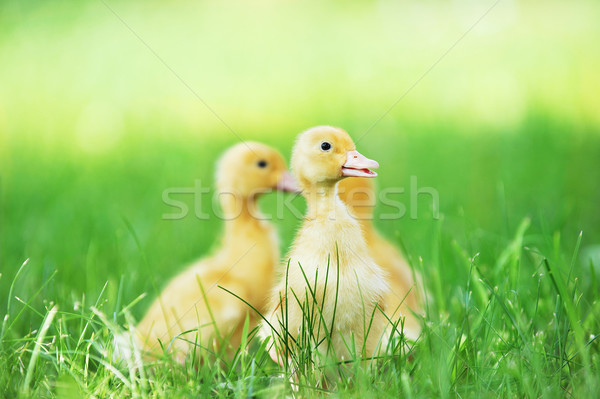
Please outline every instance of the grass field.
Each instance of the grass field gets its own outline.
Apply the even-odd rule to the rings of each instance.
[[[222,224],[219,218],[166,220],[163,215],[172,211],[161,199],[164,189],[213,183],[215,156],[241,138],[263,141],[280,149],[287,158],[296,133],[316,124],[340,125],[356,139],[358,150],[381,163],[377,186],[406,188],[397,198],[410,211],[402,218],[375,221],[382,232],[404,249],[431,294],[423,334],[409,357],[399,351],[368,371],[358,367],[352,380],[341,378],[328,387],[332,395],[344,397],[558,397],[591,398],[600,396],[600,289],[600,74],[600,5],[593,1],[574,4],[525,2],[434,2],[418,5],[390,2],[260,2],[253,4],[230,0],[221,4],[198,2],[48,2],[36,5],[7,0],[0,8],[0,311],[0,397],[107,397],[284,396],[292,394],[290,383],[255,340],[233,361],[216,362],[220,367],[176,364],[167,360],[136,370],[110,361],[113,332],[141,316],[161,287],[189,262],[210,251]],[[419,187],[433,187],[439,194],[440,219],[435,218],[428,196],[421,196],[412,210],[410,181],[416,177]],[[276,221],[284,253],[301,221],[288,211]],[[300,374],[298,396],[328,394],[315,389],[310,371]],[[276,195],[270,194],[260,202],[265,212],[276,208]],[[191,194],[178,197],[193,209],[195,199]],[[202,210],[213,212],[203,197]],[[379,216],[390,211],[379,205]],[[302,198],[293,201],[302,210]]]

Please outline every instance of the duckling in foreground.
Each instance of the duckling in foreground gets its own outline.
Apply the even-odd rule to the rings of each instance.
[[[259,310],[265,310],[268,294],[274,283],[274,266],[280,262],[278,241],[274,228],[266,221],[257,208],[256,201],[260,194],[271,189],[279,189],[285,191],[297,191],[295,181],[288,171],[283,157],[274,149],[256,142],[244,142],[233,146],[224,153],[217,165],[216,182],[225,221],[225,229],[221,245],[214,255],[197,261],[171,280],[151,306],[136,328],[146,355],[156,356],[162,353],[160,343],[166,348],[170,345],[175,357],[182,360],[196,343],[202,348],[212,350],[224,344],[235,350],[240,344],[245,320],[249,315],[251,330],[257,323],[256,313],[239,299],[215,286],[220,285],[242,298]]]
[[[378,232],[372,221],[376,198],[373,180],[352,177],[342,180],[338,185],[338,194],[341,200],[348,205],[352,213],[361,225],[369,252],[374,261],[389,274],[388,282],[391,288],[385,299],[386,315],[394,322],[404,317],[403,333],[410,340],[416,340],[419,336],[421,329],[421,325],[414,313],[421,314],[423,310],[422,305],[422,287],[420,275],[416,272],[414,278],[410,267],[398,249]],[[399,331],[402,327],[400,322],[396,327]]]
[[[292,168],[308,206],[306,218],[293,243],[288,257],[289,261],[285,274],[274,290],[270,306],[260,332],[262,338],[273,337],[274,345],[270,351],[272,359],[281,365],[301,340],[305,346],[308,340],[312,352],[318,351],[322,358],[339,360],[374,356],[380,348],[387,322],[379,307],[383,306],[383,299],[388,291],[385,273],[372,259],[364,240],[360,226],[336,194],[336,183],[347,176],[370,178],[378,175],[369,169],[379,167],[377,162],[366,158],[357,151],[351,137],[343,130],[327,126],[320,126],[309,129],[298,136],[292,152]]]

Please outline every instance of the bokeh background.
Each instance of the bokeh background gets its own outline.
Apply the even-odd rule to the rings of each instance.
[[[53,301],[65,308],[83,302],[105,301],[104,310],[116,310],[146,291],[150,295],[131,310],[139,318],[159,287],[188,263],[211,249],[222,224],[219,220],[199,221],[192,212],[184,220],[163,220],[162,215],[173,210],[162,202],[162,191],[170,187],[193,187],[196,180],[212,185],[215,159],[222,150],[242,139],[259,140],[279,148],[287,158],[296,133],[319,123],[344,127],[358,142],[359,151],[381,162],[379,187],[410,187],[410,176],[417,176],[419,187],[434,187],[440,194],[441,219],[435,221],[427,196],[419,201],[418,217],[376,222],[385,235],[404,245],[411,260],[422,258],[440,293],[451,302],[466,281],[468,271],[453,262],[458,245],[467,257],[478,253],[481,271],[494,276],[494,264],[524,218],[532,220],[523,243],[558,258],[572,255],[579,232],[583,230],[582,251],[573,272],[589,281],[589,260],[600,257],[600,8],[598,1],[350,1],[114,1],[110,0],[25,2],[3,0],[0,13],[0,309],[4,309],[15,272],[27,257],[31,261],[15,284],[14,294],[42,313],[24,313],[16,329],[25,332],[40,323],[46,308]],[[283,220],[276,220],[285,250],[300,222],[287,212]],[[525,280],[540,266],[534,261],[521,271]],[[261,202],[266,211],[276,204],[272,194]],[[410,210],[409,193],[397,196]],[[183,195],[179,198],[193,208],[194,197]]]

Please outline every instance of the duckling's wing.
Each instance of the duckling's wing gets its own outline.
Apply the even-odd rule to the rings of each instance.
[[[151,306],[142,320],[136,328],[145,343],[146,349],[153,350],[160,349],[161,343],[164,348],[171,344],[187,352],[191,343],[197,343],[203,346],[211,346],[215,339],[219,342],[231,340],[238,326],[243,324],[248,308],[242,301],[219,287],[219,279],[223,276],[219,271],[195,265],[174,278],[161,293]],[[232,292],[243,298],[247,295],[243,284],[232,284],[228,280],[226,286]]]

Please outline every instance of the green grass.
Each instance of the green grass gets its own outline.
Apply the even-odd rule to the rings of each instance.
[[[355,2],[344,8],[332,2],[261,3],[259,11],[236,0],[222,6],[198,2],[109,4],[237,133],[229,132],[100,1],[75,5],[60,0],[37,6],[9,0],[0,9],[0,242],[0,397],[101,397],[284,396],[292,393],[288,375],[271,361],[258,339],[251,339],[232,360],[198,350],[205,363],[192,359],[182,366],[167,358],[137,370],[135,364],[113,364],[110,354],[113,335],[132,319],[139,319],[166,281],[191,261],[210,251],[221,228],[219,219],[197,220],[192,213],[180,221],[161,218],[173,210],[162,202],[163,189],[194,186],[196,179],[211,185],[216,155],[240,138],[260,140],[279,148],[288,157],[296,133],[321,122],[340,125],[357,139],[477,18],[489,5],[432,3],[422,8],[383,2]],[[382,232],[404,249],[429,291],[424,332],[409,357],[399,348],[371,368],[353,367],[353,379],[331,378],[326,389],[341,397],[599,397],[600,389],[600,311],[598,281],[600,270],[600,122],[598,118],[599,6],[592,1],[570,6],[559,3],[502,2],[357,144],[360,152],[381,162],[378,187],[405,187],[407,191],[392,197],[405,205],[409,214],[400,219],[375,221]],[[440,193],[440,219],[435,219],[428,196],[419,195],[416,219],[411,219],[410,177],[417,176],[418,187],[433,187]],[[287,211],[276,221],[284,252],[301,222]],[[321,396],[308,363],[299,375],[300,396]],[[276,210],[275,194],[261,200],[265,212]],[[192,195],[178,196],[193,210]],[[201,210],[211,212],[209,198],[203,198]],[[390,213],[390,208],[380,203],[376,214]],[[302,199],[292,202],[303,211]]]
[[[571,192],[563,185],[600,177],[590,165],[597,164],[600,143],[594,138],[565,145],[558,133],[538,137],[531,129],[509,139],[501,137],[473,138],[455,137],[452,152],[444,149],[448,142],[425,133],[402,144],[420,184],[436,187],[440,192],[441,220],[433,220],[426,197],[421,199],[418,218],[377,222],[383,232],[405,246],[413,266],[421,271],[430,294],[424,333],[410,356],[391,356],[376,369],[356,369],[351,383],[343,378],[328,387],[343,396],[360,394],[393,396],[399,393],[411,397],[463,396],[592,397],[598,390],[599,343],[591,338],[600,332],[600,306],[597,300],[597,264],[589,263],[599,236],[596,221],[597,187],[579,187]],[[1,341],[0,385],[8,398],[27,391],[34,397],[57,395],[68,389],[85,395],[164,396],[211,394],[226,396],[277,395],[291,392],[287,379],[254,339],[236,361],[222,360],[222,367],[180,366],[167,360],[144,370],[146,378],[115,365],[105,356],[116,325],[127,323],[122,309],[144,292],[149,294],[128,310],[138,319],[162,285],[189,261],[211,249],[219,220],[197,220],[191,215],[179,221],[161,220],[161,214],[172,211],[159,200],[164,187],[193,184],[195,177],[210,180],[210,161],[199,166],[187,144],[157,143],[126,159],[127,168],[114,158],[46,163],[23,151],[13,162],[10,190],[3,190],[3,244],[2,309],[9,307]],[[284,249],[299,222],[287,211],[284,220],[273,221],[281,228]],[[482,170],[472,171],[467,188],[451,176],[475,161]],[[536,143],[534,157],[507,162],[522,145]],[[319,394],[309,383],[315,380],[305,369],[300,390],[303,395]],[[59,307],[40,345],[35,344],[53,306]],[[417,157],[419,147],[427,147],[435,155],[435,166]],[[382,167],[380,186],[391,185],[397,177],[387,176]],[[483,154],[496,152],[497,162],[482,162]],[[266,211],[274,204],[274,195],[261,202]],[[162,164],[161,159],[175,159],[177,168]],[[556,172],[550,179],[536,174],[550,170]],[[16,277],[18,266],[27,258],[31,259]],[[489,183],[488,176],[501,174],[505,177]],[[92,311],[92,306],[107,316],[105,321]],[[543,158],[554,159],[554,164],[537,163]],[[408,187],[408,176],[398,179]],[[477,142],[477,154],[468,150]],[[576,149],[578,157],[564,155]],[[30,368],[33,352],[39,356]],[[30,392],[23,384],[30,379]],[[182,198],[192,206],[192,198]]]

